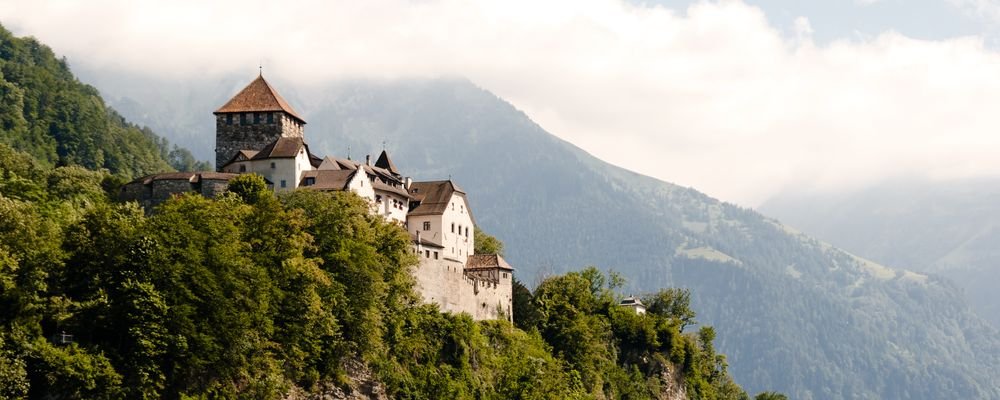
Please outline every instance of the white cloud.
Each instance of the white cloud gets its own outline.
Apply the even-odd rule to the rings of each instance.
[[[784,38],[760,10],[737,1],[701,2],[682,12],[609,0],[521,1],[402,0],[269,2],[265,1],[200,1],[142,2],[122,0],[62,1],[13,0],[0,3],[0,20],[20,33],[35,35],[77,63],[183,77],[241,70],[251,74],[262,57],[269,73],[299,84],[350,76],[381,77],[463,75],[515,104],[548,130],[615,164],[749,205],[788,185],[831,187],[865,183],[891,175],[908,174],[955,177],[1000,173],[1000,112],[1000,56],[984,47],[979,37],[925,42],[889,32],[874,37],[839,41],[820,47],[813,43],[807,18],[795,21],[796,38]]]

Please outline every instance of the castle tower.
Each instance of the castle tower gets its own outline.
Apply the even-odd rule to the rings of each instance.
[[[241,150],[259,150],[281,137],[303,137],[305,122],[263,77],[260,75],[225,104],[213,113],[216,118],[216,156],[215,165],[217,172]]]

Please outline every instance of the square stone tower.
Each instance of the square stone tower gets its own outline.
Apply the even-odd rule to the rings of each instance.
[[[215,167],[218,172],[241,150],[259,150],[281,137],[292,137],[303,138],[305,122],[263,77],[259,76],[224,105],[214,112],[216,119],[216,154]]]

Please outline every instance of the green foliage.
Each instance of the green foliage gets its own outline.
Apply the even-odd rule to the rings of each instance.
[[[0,25],[0,142],[27,153],[43,164],[49,166],[78,165],[94,170],[104,168],[117,175],[131,177],[178,168],[204,168],[208,164],[195,161],[189,151],[175,147],[171,150],[166,140],[159,137],[147,128],[141,128],[129,123],[104,103],[96,89],[80,82],[73,76],[65,60],[56,58],[51,49],[32,38],[16,38]]]
[[[779,393],[773,392],[762,392],[754,397],[754,400],[788,400],[787,396]]]
[[[595,397],[624,398],[654,398],[659,395],[662,387],[669,385],[670,370],[680,368],[689,397],[699,399],[742,399],[748,397],[727,374],[724,356],[716,354],[713,345],[714,329],[703,326],[697,335],[682,334],[685,321],[690,321],[695,315],[686,307],[659,307],[657,311],[641,315],[618,305],[620,297],[613,291],[624,283],[616,274],[606,275],[592,267],[585,270],[547,279],[536,289],[533,299],[536,314],[534,326],[558,357],[566,362],[579,377],[586,391]],[[683,291],[668,289],[653,296],[660,299],[685,298]]]
[[[228,187],[228,191],[240,197],[242,201],[248,204],[256,204],[265,199],[273,197],[273,192],[268,189],[267,183],[263,176],[256,174],[243,174],[230,180]]]
[[[503,255],[504,245],[502,241],[486,233],[477,226],[474,229],[474,239],[475,245],[474,254],[496,254]]]

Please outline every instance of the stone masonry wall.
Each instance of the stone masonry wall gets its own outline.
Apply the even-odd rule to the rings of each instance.
[[[463,264],[454,260],[428,258],[421,254],[421,261],[414,271],[417,289],[425,302],[438,304],[441,311],[456,313],[466,312],[476,320],[501,319],[512,320],[511,279],[495,281],[478,278],[465,272]]]
[[[302,124],[282,112],[273,112],[271,113],[255,113],[260,115],[260,123],[255,123],[254,113],[230,113],[216,115],[216,171],[221,171],[221,167],[230,160],[241,150],[259,150],[280,137],[303,137],[304,131]],[[273,114],[272,123],[267,123],[267,114]],[[241,115],[244,115],[246,124],[241,124]],[[230,114],[232,122],[230,123]]]

